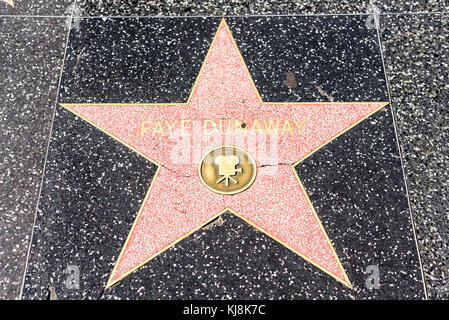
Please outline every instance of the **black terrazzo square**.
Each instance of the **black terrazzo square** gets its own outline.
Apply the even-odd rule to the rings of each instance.
[[[125,240],[156,171],[157,166],[62,107],[57,108],[22,298],[27,299],[45,299],[51,285],[60,299],[422,299],[425,295],[421,268],[407,198],[390,106],[387,106],[342,135],[295,167],[301,178],[320,219],[353,285],[353,289],[344,286],[291,251],[229,212],[223,215],[223,221],[212,228],[201,229],[176,244],[110,288],[104,289]],[[364,101],[377,102],[388,101],[388,97],[377,32],[366,25],[366,16],[349,16],[231,17],[226,20],[263,101],[315,102],[324,101],[349,102]],[[220,18],[111,18],[107,19],[87,18],[71,31],[59,98],[60,103],[89,103],[185,102],[187,98],[220,22]],[[79,271],[79,287],[66,282],[74,265]],[[372,287],[373,270],[378,270],[379,288]],[[286,72],[294,75],[297,86],[288,86]]]

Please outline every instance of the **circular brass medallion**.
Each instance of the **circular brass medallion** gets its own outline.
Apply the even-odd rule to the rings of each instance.
[[[254,159],[249,153],[244,150],[234,146],[220,146],[206,153],[199,165],[199,176],[202,182],[206,187],[215,192],[221,194],[234,194],[239,193],[249,188],[256,178],[257,167]]]

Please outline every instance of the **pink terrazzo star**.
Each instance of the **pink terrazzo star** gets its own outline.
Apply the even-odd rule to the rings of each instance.
[[[284,103],[262,102],[226,23],[222,20],[212,44],[187,103],[163,104],[64,104],[63,106],[147,158],[158,164],[158,171],[147,194],[108,282],[107,287],[112,285],[185,237],[226,211],[232,212],[279,242],[346,286],[351,287],[351,283],[293,167],[300,161],[386,105],[388,103]],[[254,182],[247,190],[231,196],[214,193],[203,185],[198,175],[198,164],[205,152],[222,145],[233,145],[248,151],[256,160],[258,171]],[[234,128],[235,118],[246,124],[246,131]],[[270,120],[276,125],[279,118],[279,127],[270,128]],[[213,127],[205,131],[205,122]],[[214,124],[219,128],[213,132]]]

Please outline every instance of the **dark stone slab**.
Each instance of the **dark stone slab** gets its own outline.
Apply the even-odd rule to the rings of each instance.
[[[416,230],[421,250],[429,297],[435,299],[447,299],[449,295],[449,225],[447,211],[449,192],[448,177],[449,149],[447,141],[449,140],[449,114],[448,110],[449,98],[449,86],[447,80],[449,76],[449,66],[447,55],[449,48],[449,37],[447,31],[449,24],[449,15],[425,15],[384,16],[381,22],[382,29],[381,37],[385,51],[387,72],[389,76],[392,98],[392,105],[395,111],[398,127],[398,131],[404,159],[404,164],[409,190],[411,206],[417,226]]]
[[[205,0],[163,2],[159,1],[133,0],[116,1],[114,0],[98,1],[92,0],[79,0],[77,3],[79,16],[152,16],[156,15],[169,16],[184,16],[231,15],[284,14],[325,13],[363,13],[369,4],[369,0],[345,1],[319,1],[315,0],[299,1],[279,0],[281,1],[260,1],[240,0],[236,1],[224,0],[215,1]]]
[[[0,125],[1,129],[0,150],[1,167],[0,178],[0,280],[0,299],[11,299],[18,298],[22,280],[41,179],[47,144],[56,97],[57,88],[63,56],[67,32],[64,19],[29,19],[0,17],[0,102]]]
[[[73,5],[76,2],[73,0],[13,0],[14,6],[12,6],[4,1],[0,0],[0,15],[21,15],[58,16],[70,16],[72,11]]]
[[[286,248],[231,214],[224,215],[224,225],[207,231],[200,231],[165,252],[120,282],[102,297],[108,299],[190,299],[372,299],[424,299],[424,292],[421,274],[405,191],[390,109],[386,108],[329,145],[297,167],[297,172],[302,179],[321,220],[330,237],[351,280],[355,290],[351,290],[334,281]],[[367,267],[374,265],[379,268],[381,286],[379,290],[368,289],[365,285]]]
[[[402,13],[437,12],[449,12],[449,2],[446,0],[428,0],[424,1],[418,0],[407,1],[393,0],[378,1],[375,1],[375,5],[384,13]]]
[[[224,224],[210,231],[201,230],[181,241],[103,293],[105,285],[154,173],[154,165],[63,109],[58,107],[51,144],[23,297],[27,299],[41,299],[47,296],[47,287],[52,284],[60,298],[122,299],[131,298],[191,298],[354,299],[423,299],[424,293],[418,256],[411,224],[391,114],[386,107],[297,166],[297,170],[339,255],[355,289],[348,289],[273,240],[231,214],[224,215]],[[228,22],[263,99],[295,101],[326,101],[321,91],[333,96],[336,101],[386,101],[387,94],[376,30],[366,28],[366,16],[314,17],[228,18]],[[157,102],[185,100],[214,34],[220,19],[159,19],[83,19],[76,30],[72,30],[60,98],[63,102]],[[80,289],[68,289],[64,283],[68,276],[64,271],[67,265],[78,265],[81,277]],[[379,267],[381,288],[377,290],[367,288],[365,271],[369,265]],[[286,89],[281,76],[292,70],[300,80],[303,90]],[[195,38],[187,52],[182,38]],[[163,82],[162,75],[171,75],[170,82]],[[257,50],[262,44],[271,52]],[[151,48],[160,43],[158,53]],[[287,34],[280,38],[280,30]]]

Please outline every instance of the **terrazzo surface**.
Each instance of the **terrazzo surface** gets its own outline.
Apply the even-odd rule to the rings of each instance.
[[[74,0],[0,0],[0,15],[31,16],[71,16],[72,8],[75,2]]]
[[[348,288],[266,235],[231,213],[225,213],[222,224],[209,231],[201,229],[164,252],[108,289],[104,289],[140,205],[155,173],[155,165],[64,108],[58,106],[56,115],[23,294],[24,299],[44,299],[48,294],[48,286],[53,285],[60,299],[95,299],[136,298],[169,299],[184,298],[359,299],[424,299],[425,295],[418,255],[412,227],[390,108],[387,106],[309,157],[295,168],[301,178],[321,221],[355,289]],[[343,101],[387,101],[388,97],[376,29],[366,28],[365,16],[325,17],[226,18],[262,99],[278,101]],[[178,102],[185,101],[218,26],[219,18],[160,19],[84,19],[71,33],[60,93],[60,103],[99,102],[166,102],[173,87],[181,86],[171,98]],[[79,290],[66,286],[66,266],[78,266],[80,273]],[[375,290],[368,284],[369,268],[379,269],[381,287]],[[141,68],[140,78],[134,72],[146,54],[157,68]],[[159,86],[141,81],[159,77],[171,80]],[[285,81],[286,72],[294,73],[298,86]],[[196,43],[186,45],[178,39],[193,37]],[[160,36],[161,44],[159,51],[151,49]],[[263,42],[270,50],[261,53],[258,48]]]
[[[67,31],[64,19],[28,19],[0,17],[0,84],[0,95],[1,143],[0,152],[1,166],[0,179],[1,183],[0,192],[0,299],[18,297],[22,280],[41,179],[47,144],[56,97],[58,81],[62,63]]]
[[[442,12],[449,12],[449,0],[429,0],[425,1],[417,0],[408,1],[392,0],[387,0],[385,1],[374,1],[374,5],[379,8],[381,12],[386,13],[422,13],[429,12],[427,13]]]
[[[411,207],[417,224],[417,234],[420,245],[429,296],[433,299],[449,299],[449,235],[448,212],[446,204],[448,200],[449,154],[448,142],[449,136],[449,117],[448,108],[449,100],[447,79],[449,75],[447,52],[449,48],[449,37],[445,31],[448,27],[449,15],[429,15],[384,16],[381,36],[386,54],[386,64],[391,86],[392,104],[396,114],[410,196]]]
[[[369,5],[369,1],[365,0],[349,1],[338,1],[326,2],[313,0],[303,1],[290,1],[286,0],[276,1],[265,1],[229,0],[207,1],[202,0],[186,1],[170,1],[166,3],[158,1],[130,0],[120,1],[108,0],[104,1],[86,0],[79,0],[77,3],[77,15],[84,16],[178,16],[244,15],[255,14],[257,15],[272,14],[331,13],[363,13]]]
[[[241,297],[284,299],[301,298],[423,298],[415,254],[404,256],[401,250],[384,251],[382,242],[363,223],[366,213],[378,204],[373,199],[387,199],[384,212],[378,216],[391,222],[392,213],[403,210],[404,187],[399,181],[397,150],[390,140],[392,131],[390,114],[380,112],[324,149],[297,167],[315,207],[321,211],[320,218],[326,228],[336,227],[336,232],[327,231],[337,251],[349,242],[358,244],[340,253],[343,265],[359,265],[348,272],[357,290],[348,292],[290,251],[230,213],[226,213],[214,229],[197,231],[104,293],[102,291],[136,213],[156,167],[58,106],[49,157],[52,161],[45,184],[48,194],[55,193],[57,197],[42,197],[38,216],[37,237],[23,298],[48,299],[48,286],[53,285],[61,298],[119,299]],[[200,1],[162,6],[153,1],[76,1],[38,1],[0,0],[0,69],[5,76],[0,81],[2,107],[2,170],[0,237],[0,299],[15,299],[19,296],[43,168],[59,76],[62,66],[68,22],[58,16],[89,16],[140,16],[145,15],[176,16],[233,15],[363,13],[372,11],[369,1],[307,2],[216,2]],[[448,11],[449,3],[445,0],[427,1],[374,1],[374,6],[380,10],[380,32],[403,160],[429,299],[447,299],[449,295],[447,203],[447,83],[447,16],[427,13]],[[130,18],[130,28],[122,27],[117,38],[109,29],[114,24],[111,19],[97,23],[74,19],[59,101],[72,102],[101,102],[182,101],[186,99],[219,20],[211,20],[210,25],[183,30],[172,23],[173,35],[159,27],[159,52],[147,46],[145,52],[130,48],[145,41],[144,32],[154,32],[153,28]],[[347,99],[388,99],[375,41],[372,20],[363,15],[365,23],[341,22],[342,28],[319,19],[293,23],[292,28],[307,29],[315,48],[307,52],[300,42],[286,40],[289,45],[278,45],[269,33],[245,25],[236,18],[228,20],[263,99],[278,97],[290,101],[343,101]],[[387,242],[410,246],[411,231],[402,228],[411,222],[401,211],[390,227],[378,222]],[[363,283],[362,264],[380,265],[380,278],[391,286],[390,290],[367,290]],[[348,236],[341,234],[328,212],[340,213],[343,207],[355,221]],[[67,264],[79,264],[81,271],[81,290],[68,289],[62,282],[68,279]],[[160,67],[138,73],[148,53],[154,59],[167,59],[174,67],[169,70]],[[380,185],[366,192],[370,199],[355,199],[353,189],[367,186],[366,176]],[[357,166],[344,166],[345,160],[381,169],[384,181],[379,181],[376,169],[363,174]],[[278,31],[288,25],[268,19],[263,23]],[[356,150],[351,159],[336,160],[343,150]],[[170,56],[170,50],[181,50],[193,49],[188,56]],[[338,76],[344,71],[355,70],[357,81]],[[301,285],[300,278],[308,290],[292,293],[286,282],[296,288]],[[366,237],[350,238],[356,231],[375,237],[375,244]],[[251,37],[253,32],[270,45],[268,49]],[[98,212],[94,221],[106,227],[98,227],[84,211]],[[396,274],[411,289],[396,287]],[[103,198],[112,204],[113,217],[108,215]],[[81,200],[80,189],[86,189],[89,201]],[[345,46],[353,48],[365,40],[360,50],[344,50]],[[301,67],[282,74],[275,68],[295,69],[296,64]],[[315,179],[315,171],[333,178]],[[116,72],[112,73],[102,59],[109,60]],[[112,190],[122,191],[117,200],[110,195]],[[119,52],[118,58],[106,49],[112,46]],[[347,180],[349,175],[357,176],[358,183]],[[374,143],[373,134],[382,136],[379,143]],[[277,67],[264,67],[264,59]],[[365,76],[365,69],[370,69],[374,77]],[[129,45],[127,37],[135,37],[135,43]],[[72,214],[78,210],[80,219],[74,220]],[[57,233],[58,228],[71,231],[66,234]],[[90,245],[101,242],[101,251]],[[326,46],[336,50],[326,54]],[[44,209],[50,219],[42,219]],[[318,28],[335,31],[321,33]],[[62,209],[50,209],[57,203]],[[97,164],[90,166],[92,156]],[[401,233],[391,235],[393,228]],[[356,260],[351,254],[362,254]],[[309,275],[306,280],[299,272]],[[295,57],[306,58],[298,62]]]
[[[65,66],[66,73],[73,75],[62,78],[60,103],[143,102],[184,102],[188,96],[219,23],[220,19],[191,18],[153,19],[150,24],[145,19],[83,19],[68,45],[69,54]],[[268,19],[264,18],[227,18],[228,23],[243,55],[249,58],[248,67],[264,101],[329,101],[329,96],[335,101],[388,101],[377,39],[376,30],[365,28],[365,17],[344,16],[340,17],[323,17],[277,18]],[[293,72],[296,83],[294,87],[282,84],[286,79],[285,72]],[[168,68],[164,63],[141,69],[149,63],[148,56],[157,61],[162,60],[174,67]],[[187,56],[172,55],[173,50],[190,50]],[[101,44],[109,42],[116,46],[116,52]],[[134,45],[126,45],[129,36],[134,36]],[[254,34],[262,40],[254,44]],[[253,27],[263,21],[263,28]],[[289,28],[290,32],[282,35],[284,28]],[[350,72],[354,77],[341,77]],[[272,65],[266,67],[267,58]],[[243,22],[251,20],[252,26]],[[141,50],[138,45],[145,46]],[[322,89],[321,94],[317,86]]]

